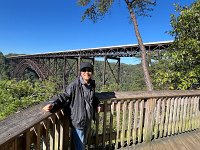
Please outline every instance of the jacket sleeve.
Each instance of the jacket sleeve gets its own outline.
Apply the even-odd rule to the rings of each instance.
[[[99,106],[100,102],[98,98],[99,97],[94,96],[93,105],[94,109],[95,109]]]
[[[99,97],[96,97],[95,93],[96,83],[95,85],[95,80],[92,80],[92,83],[91,83],[94,89],[93,102],[93,108],[95,109],[99,106],[100,102],[98,98]]]
[[[55,112],[60,109],[62,108],[68,104],[69,104],[70,100],[71,100],[72,90],[72,85],[69,85],[65,90],[64,92],[54,96],[54,97],[50,99],[51,103],[52,105],[53,103],[53,110],[52,108],[51,112]]]
[[[59,94],[55,96],[51,99],[50,100],[52,105],[53,103],[53,110],[52,108],[51,112],[55,112],[60,109],[64,107],[62,106],[64,106],[68,103],[69,103],[70,96],[66,93],[65,92],[60,94]]]
[[[97,107],[99,106],[100,102],[98,98],[99,97],[94,96],[93,103],[93,109],[94,107],[93,116],[93,120],[95,124],[96,122]]]

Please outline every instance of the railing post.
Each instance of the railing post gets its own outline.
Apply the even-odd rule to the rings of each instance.
[[[29,129],[26,133],[26,150],[30,150],[30,143],[31,145],[30,140],[30,133]]]
[[[63,119],[63,147],[62,145],[63,149],[63,150],[68,149],[70,140],[69,139],[69,120],[67,118],[66,114],[64,113],[62,117]]]
[[[146,104],[145,116],[144,125],[144,141],[147,142],[151,141],[153,133],[154,119],[154,113],[156,101],[155,99],[147,99]]]

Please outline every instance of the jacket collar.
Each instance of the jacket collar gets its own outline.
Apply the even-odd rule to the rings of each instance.
[[[86,85],[90,86],[89,85],[91,84],[92,80],[90,79],[88,83],[89,84],[86,84],[81,76],[80,75],[80,80],[81,84]]]

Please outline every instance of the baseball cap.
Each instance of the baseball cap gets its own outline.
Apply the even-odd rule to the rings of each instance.
[[[80,71],[85,68],[90,68],[93,72],[93,65],[91,63],[87,62],[81,62],[80,67]]]

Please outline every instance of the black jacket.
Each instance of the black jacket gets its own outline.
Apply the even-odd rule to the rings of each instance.
[[[90,85],[91,86],[89,96],[90,94],[89,98],[85,99],[83,95],[83,89],[82,84],[80,81],[80,77],[79,77],[71,83],[65,90],[65,92],[55,96],[55,97],[52,98],[54,107],[53,107],[52,111],[56,111],[59,109],[64,108],[64,109],[68,116],[70,121],[70,125],[75,128],[82,129],[93,119],[94,119],[95,114],[94,114],[96,109],[100,103],[97,97],[95,97],[95,84],[94,80],[91,80]],[[86,107],[86,102],[88,107],[89,104],[90,108]]]

